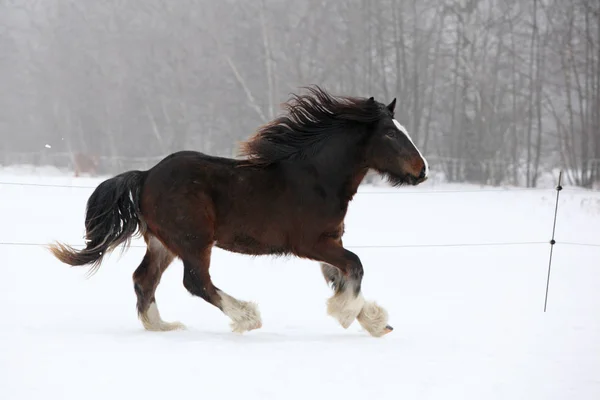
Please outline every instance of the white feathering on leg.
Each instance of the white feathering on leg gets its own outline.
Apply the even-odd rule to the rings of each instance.
[[[337,293],[327,301],[327,311],[329,315],[333,317],[346,329],[350,326],[359,314],[365,303],[364,298],[360,292],[356,297],[354,294],[354,287],[351,285],[347,285],[342,292]]]
[[[216,290],[221,298],[221,306],[223,313],[230,317],[232,321],[231,326],[233,332],[240,333],[263,327],[262,326],[261,316],[258,307],[255,303],[242,301],[234,298],[221,290]]]
[[[361,326],[374,337],[380,337],[389,332],[388,328],[388,314],[385,309],[374,302],[365,302],[365,303],[361,311],[357,317],[357,319]]]
[[[181,329],[185,329],[185,327],[182,323],[178,322],[166,322],[162,320],[159,311],[155,302],[152,302],[146,312],[140,315],[140,319],[145,329],[151,331],[168,331]]]

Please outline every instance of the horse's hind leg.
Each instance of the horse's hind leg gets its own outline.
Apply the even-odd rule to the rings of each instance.
[[[137,307],[138,315],[145,329],[151,331],[166,331],[178,329],[185,329],[184,325],[178,322],[167,322],[163,321],[158,310],[155,298],[155,292],[163,273],[173,260],[174,256],[158,239],[149,233],[144,236],[147,244],[147,251],[141,263],[133,275],[134,287],[137,297]]]
[[[200,297],[209,303],[215,306],[231,319],[231,327],[234,332],[241,333],[262,327],[261,317],[256,304],[239,300],[234,298],[221,290],[214,285],[209,274],[210,260],[212,245],[207,245],[198,252],[200,253],[183,260],[184,268],[184,274],[183,283],[185,288],[192,294]]]

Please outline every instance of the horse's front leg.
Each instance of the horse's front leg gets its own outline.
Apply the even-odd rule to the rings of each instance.
[[[379,337],[391,332],[393,328],[388,325],[388,314],[383,308],[373,302],[366,302],[363,297],[361,288],[363,273],[363,267],[359,257],[343,247],[341,240],[327,239],[318,243],[313,250],[315,259],[320,261],[323,274],[326,280],[332,284],[335,294],[327,301],[327,308],[328,314],[335,318],[344,328],[348,328],[356,318],[363,328],[369,332],[372,336]]]

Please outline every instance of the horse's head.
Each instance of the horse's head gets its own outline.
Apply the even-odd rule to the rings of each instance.
[[[429,167],[427,162],[410,137],[406,129],[399,122],[394,119],[394,113],[396,98],[389,105],[385,106],[385,111],[380,119],[372,124],[367,147],[367,164],[371,168],[386,176],[393,185],[407,184],[417,185],[428,178]],[[368,100],[374,101],[372,98]]]
[[[283,160],[299,159],[325,162],[330,170],[331,162],[344,163],[340,155],[345,152],[352,158],[351,162],[357,162],[357,152],[361,171],[366,168],[372,169],[384,175],[394,185],[408,184],[417,185],[427,179],[428,164],[409,136],[406,129],[394,119],[395,99],[388,105],[375,101],[373,98],[333,96],[316,86],[308,88],[310,94],[296,95],[285,105],[288,113],[263,126],[251,139],[245,142],[242,148],[242,155],[246,156],[249,165],[270,165]]]

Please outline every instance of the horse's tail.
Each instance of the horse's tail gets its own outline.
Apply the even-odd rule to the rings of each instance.
[[[50,250],[54,256],[64,263],[73,266],[91,265],[91,274],[98,269],[104,256],[123,243],[128,247],[131,239],[138,230],[141,234],[145,229],[145,224],[141,216],[139,206],[142,188],[145,180],[146,172],[140,171],[130,171],[118,175],[103,182],[96,188],[88,200],[87,204],[85,222],[86,236],[86,247],[79,251],[68,245],[57,243],[50,246]]]

